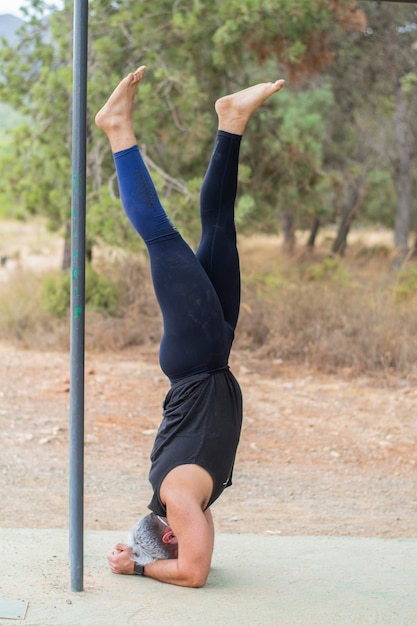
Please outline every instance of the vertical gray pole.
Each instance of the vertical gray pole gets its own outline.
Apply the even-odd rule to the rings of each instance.
[[[72,249],[71,258],[71,313],[70,336],[70,424],[69,513],[69,540],[71,575],[71,591],[83,591],[83,551],[84,447],[84,361],[85,339],[85,237],[86,211],[86,134],[88,15],[88,0],[75,0],[74,5],[73,34],[73,100],[72,123],[72,203],[71,226]]]

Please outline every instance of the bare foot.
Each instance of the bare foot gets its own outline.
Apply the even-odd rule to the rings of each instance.
[[[132,122],[132,114],[135,96],[137,87],[145,72],[147,66],[140,66],[136,71],[129,74],[122,80],[113,92],[104,106],[100,110],[95,117],[95,121],[98,127],[102,129],[108,136],[113,152],[116,152],[130,147],[136,144],[136,139],[134,133]]]
[[[251,115],[272,95],[281,89],[285,85],[285,80],[279,80],[273,83],[261,83],[238,92],[221,98],[216,102],[215,107],[219,120],[219,130],[223,130],[235,134],[242,134]]]

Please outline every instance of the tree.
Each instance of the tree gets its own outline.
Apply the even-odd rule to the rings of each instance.
[[[415,7],[392,6],[378,2],[362,2],[362,7],[367,16],[368,26],[361,34],[356,33],[333,42],[337,51],[335,61],[329,70],[337,104],[337,111],[333,146],[343,146],[343,158],[347,181],[351,181],[350,169],[360,163],[363,173],[375,180],[378,171],[380,181],[386,183],[382,174],[389,171],[397,195],[396,206],[392,211],[394,230],[394,241],[397,251],[396,263],[401,263],[407,255],[411,205],[410,189],[412,166],[415,155],[416,122],[411,105],[411,98],[415,93],[415,82],[417,57],[415,51],[415,20],[417,13]],[[381,221],[385,220],[385,202],[392,197],[388,192],[385,200],[380,196]]]
[[[171,215],[190,232],[197,234],[195,211],[197,192],[211,146],[214,127],[213,116],[208,112],[217,96],[266,77],[279,77],[285,70],[290,78],[315,72],[331,60],[332,54],[327,45],[335,23],[344,21],[356,4],[346,0],[240,0],[172,3],[165,0],[155,0],[152,4],[130,0],[89,0],[90,26],[88,105],[88,175],[87,180],[88,232],[95,240],[131,246],[137,241],[127,223],[121,216],[111,154],[106,139],[94,126],[94,114],[119,78],[144,61],[151,68],[141,88],[140,103],[135,113],[135,126],[140,129],[139,139],[145,158],[155,177],[160,194]],[[4,47],[1,53],[1,73],[6,79],[0,86],[0,97],[25,114],[27,121],[14,134],[11,154],[2,164],[3,175],[12,199],[23,204],[29,213],[39,212],[47,215],[52,228],[62,228],[68,223],[70,211],[71,133],[71,80],[72,2],[67,0],[64,10],[50,14],[44,0],[32,0],[31,17],[22,30],[17,48]],[[279,123],[285,120],[278,106],[268,103],[249,130],[243,152],[243,172],[238,213],[250,222],[270,224],[286,190],[286,203],[302,213],[302,201],[320,205],[316,180],[320,179],[320,137],[316,134],[309,146],[306,138],[296,148],[296,141],[302,138],[301,127],[312,133],[314,118],[321,128],[320,114],[307,104],[299,104],[309,112],[305,119],[294,115],[284,131],[277,131]],[[277,148],[271,159],[270,144],[278,144],[282,136],[285,152]],[[323,90],[312,97],[317,103],[325,97]],[[257,132],[262,122],[262,133]]]
[[[368,39],[374,46],[378,45],[378,53],[382,54],[386,64],[386,74],[389,78],[391,106],[389,113],[392,121],[387,152],[397,190],[397,204],[395,218],[394,241],[397,250],[396,265],[400,263],[407,257],[410,219],[410,182],[412,151],[415,157],[415,139],[412,147],[412,136],[417,129],[409,95],[406,89],[407,77],[417,72],[417,56],[412,48],[415,41],[413,22],[417,16],[417,11],[411,7],[395,7],[383,5],[376,8],[371,6],[369,12],[370,25],[373,30]],[[388,92],[381,75],[378,92],[382,98]]]
[[[8,153],[2,157],[2,182],[9,197],[18,205],[24,205],[26,212],[30,214],[40,213],[47,215],[51,228],[60,228],[68,218],[70,209],[69,180],[70,176],[71,152],[70,112],[71,104],[71,60],[67,52],[71,45],[69,14],[59,14],[62,26],[59,39],[46,16],[47,5],[39,0],[33,2],[31,16],[18,33],[19,42],[16,48],[5,46],[1,49],[1,73],[5,80],[0,85],[0,97],[24,115],[23,122],[13,131]]]

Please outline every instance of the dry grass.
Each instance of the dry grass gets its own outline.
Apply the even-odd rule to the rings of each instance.
[[[366,373],[395,372],[408,376],[417,376],[417,335],[414,314],[417,297],[417,270],[412,269],[414,281],[407,280],[407,289],[398,290],[402,280],[406,281],[408,269],[399,274],[392,273],[390,250],[384,246],[365,248],[361,242],[350,250],[349,258],[341,260],[330,258],[324,250],[309,256],[305,252],[291,259],[282,258],[277,242],[260,238],[254,248],[252,240],[243,260],[243,300],[238,332],[238,345],[269,357],[293,363],[301,363],[325,372],[336,372],[342,369],[354,375]],[[405,293],[400,299],[397,293]]]
[[[340,262],[329,259],[325,249],[306,259],[305,254],[290,259],[282,257],[277,237],[250,237],[241,242],[243,297],[236,343],[237,347],[271,360],[279,359],[292,364],[301,363],[325,372],[347,371],[353,375],[395,372],[405,376],[417,376],[417,334],[415,321],[416,287],[410,286],[401,298],[396,297],[401,276],[391,273],[389,252],[385,247],[365,248],[361,244],[349,251],[349,257]],[[147,258],[125,258],[102,264],[100,269],[118,286],[121,303],[118,318],[87,311],[86,322],[86,349],[96,351],[119,350],[129,346],[157,342],[160,336],[161,320],[150,283]],[[39,295],[39,277],[28,271],[15,270],[10,280],[0,283],[0,337],[28,347],[67,350],[69,346],[69,317],[58,320],[41,310]]]
[[[248,301],[255,304],[243,306],[238,335],[240,346],[252,350],[259,350],[273,359],[280,359],[294,363],[300,362],[326,372],[336,372],[342,368],[355,375],[369,372],[393,371],[417,376],[417,339],[413,311],[409,303],[396,303],[389,288],[383,291],[373,290],[366,284],[333,285],[300,282],[285,284],[280,289],[280,293],[272,294],[269,287],[263,298],[249,296]]]
[[[41,309],[39,293],[40,289],[40,277],[33,272],[17,268],[12,273],[8,281],[0,283],[0,339],[14,342],[25,347],[54,348],[64,347],[66,334],[62,323],[58,320],[47,314]]]

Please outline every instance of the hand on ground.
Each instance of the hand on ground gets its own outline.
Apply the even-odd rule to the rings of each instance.
[[[120,543],[115,546],[113,550],[108,556],[109,567],[113,573],[118,574],[134,574],[134,562],[132,558],[132,552],[130,547],[125,544]]]

